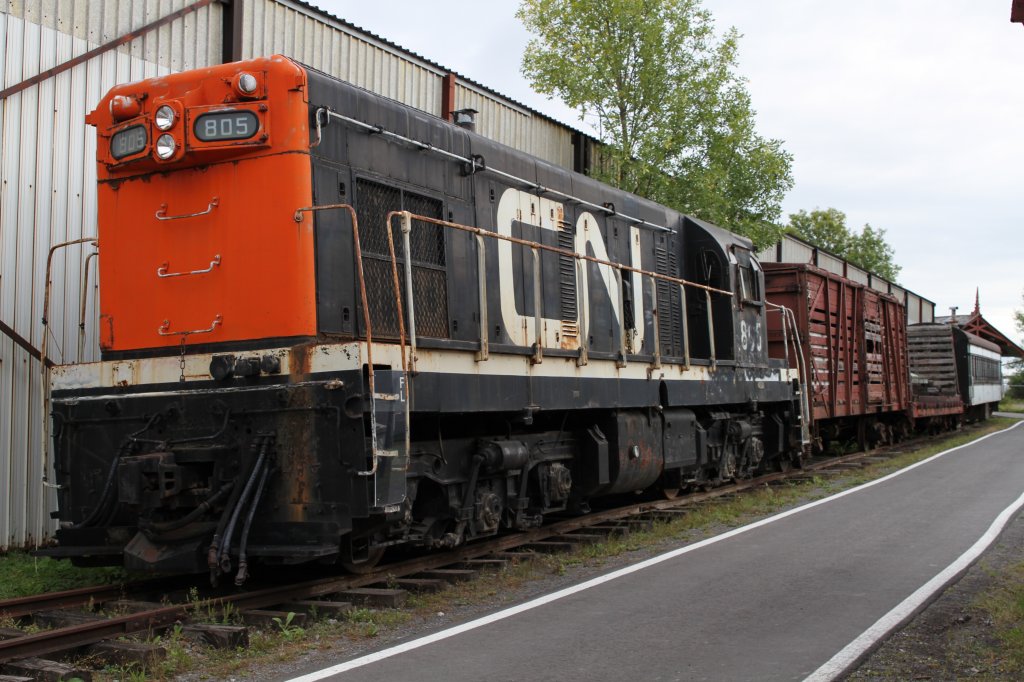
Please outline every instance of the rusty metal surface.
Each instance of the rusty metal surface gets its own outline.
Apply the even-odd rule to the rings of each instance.
[[[0,91],[0,100],[4,100],[10,96],[53,77],[106,52],[128,43],[187,14],[194,12],[210,4],[216,0],[199,0],[189,5],[135,30],[127,33],[114,40],[108,42],[95,48]]]
[[[901,304],[893,297],[810,265],[764,263],[766,295],[770,302],[788,307],[795,312],[798,330],[804,349],[812,414],[815,420],[822,420],[901,411],[909,406],[910,398],[907,367],[906,318]],[[777,318],[768,317],[769,346],[772,357],[788,357],[791,363],[796,362],[792,349],[785,348],[781,325]]]
[[[0,332],[9,337],[17,346],[21,348],[37,361],[42,357],[41,352],[27,340],[19,334],[16,331],[1,320],[0,321]],[[54,362],[47,357],[46,366],[50,367],[54,366]]]

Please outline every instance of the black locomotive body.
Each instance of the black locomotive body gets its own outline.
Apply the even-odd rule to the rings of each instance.
[[[301,66],[304,115],[289,119],[270,97],[269,143],[257,155],[160,170],[169,189],[179,174],[198,184],[220,164],[260,164],[274,172],[276,160],[306,154],[308,177],[289,176],[282,168],[274,182],[308,185],[308,203],[283,206],[272,191],[249,196],[258,217],[249,226],[262,258],[303,247],[291,236],[310,229],[313,267],[309,283],[316,328],[272,337],[230,338],[229,315],[209,330],[182,332],[172,344],[106,349],[101,363],[59,367],[53,373],[55,467],[60,490],[58,546],[45,552],[83,562],[122,563],[139,570],[228,573],[236,562],[339,562],[351,569],[370,566],[389,545],[450,546],[505,530],[533,527],[552,511],[585,510],[594,497],[648,491],[676,491],[745,476],[786,463],[801,452],[798,373],[768,354],[763,276],[748,240]],[[308,148],[275,156],[273,143],[283,126],[304,131]],[[125,174],[116,192],[152,191],[153,173]],[[274,69],[241,62],[216,69],[262,74],[272,94]],[[183,290],[182,296],[220,296],[211,278],[209,294]],[[307,276],[268,269],[267,278]],[[193,77],[226,79],[213,68]],[[289,315],[287,304],[261,314]]]

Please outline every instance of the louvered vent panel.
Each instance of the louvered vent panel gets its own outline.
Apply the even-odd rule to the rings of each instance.
[[[677,284],[658,279],[657,284],[657,296],[660,351],[663,356],[682,356],[682,327],[680,289]],[[656,273],[674,277],[678,277],[678,267],[676,255],[669,249],[655,248]]]
[[[579,314],[577,300],[576,273],[576,263],[574,258],[566,256],[559,256],[560,298],[561,321],[562,335],[571,339],[579,339]],[[570,223],[562,223],[557,234],[559,248],[573,252],[575,248],[575,241],[574,226]]]
[[[393,279],[387,240],[386,216],[390,211],[407,210],[414,214],[443,219],[443,206],[441,201],[368,180],[358,179],[356,197],[368,301],[374,338],[396,339],[399,335]],[[448,338],[447,288],[444,227],[414,219],[410,238],[414,299],[418,336]],[[390,225],[399,268],[400,286],[405,296],[403,245],[399,219],[395,218]]]

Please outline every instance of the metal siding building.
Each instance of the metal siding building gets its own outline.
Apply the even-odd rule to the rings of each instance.
[[[46,258],[51,245],[96,234],[95,133],[83,120],[107,90],[117,84],[238,59],[282,53],[319,70],[437,116],[462,107],[479,110],[477,130],[484,135],[571,169],[574,165],[574,144],[595,146],[592,139],[422,57],[301,2],[289,0],[236,0],[229,4],[208,0],[0,0],[0,134],[0,425],[0,549],[34,544],[54,530],[48,512],[56,507],[55,496],[41,485],[41,369],[37,356],[42,343],[42,315]],[[92,246],[77,245],[55,252],[47,355],[57,363],[97,360],[96,259],[88,259]],[[120,44],[92,56],[86,54],[121,38]],[[162,19],[168,22],[151,30],[139,30]],[[88,261],[89,286],[82,286]],[[87,309],[80,329],[83,299]]]
[[[104,93],[116,84],[204,65],[220,59],[221,7],[212,3],[120,47],[4,96],[0,103],[0,176],[0,320],[35,348],[41,347],[45,262],[51,245],[96,234],[95,135],[83,119]],[[5,2],[0,13],[0,71],[3,91],[188,5],[188,0],[138,3],[125,0],[50,2]],[[53,529],[48,517],[56,498],[41,485],[41,379],[39,362],[7,334],[0,337],[0,492],[0,548],[33,544]],[[50,310],[49,356],[56,362],[97,360],[95,259],[91,259],[84,328],[80,328],[83,268],[91,247],[75,246],[55,253]]]

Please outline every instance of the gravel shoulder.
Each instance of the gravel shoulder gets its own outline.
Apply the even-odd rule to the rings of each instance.
[[[1008,629],[1005,624],[1001,627],[993,615],[990,601],[1006,591],[1009,582],[1019,580],[1024,562],[1024,513],[1011,522],[997,541],[965,574],[903,628],[892,635],[854,671],[844,679],[853,682],[869,682],[899,680],[1021,680],[1022,670],[1014,662],[1000,634]],[[1018,621],[1017,630],[1024,625]]]

